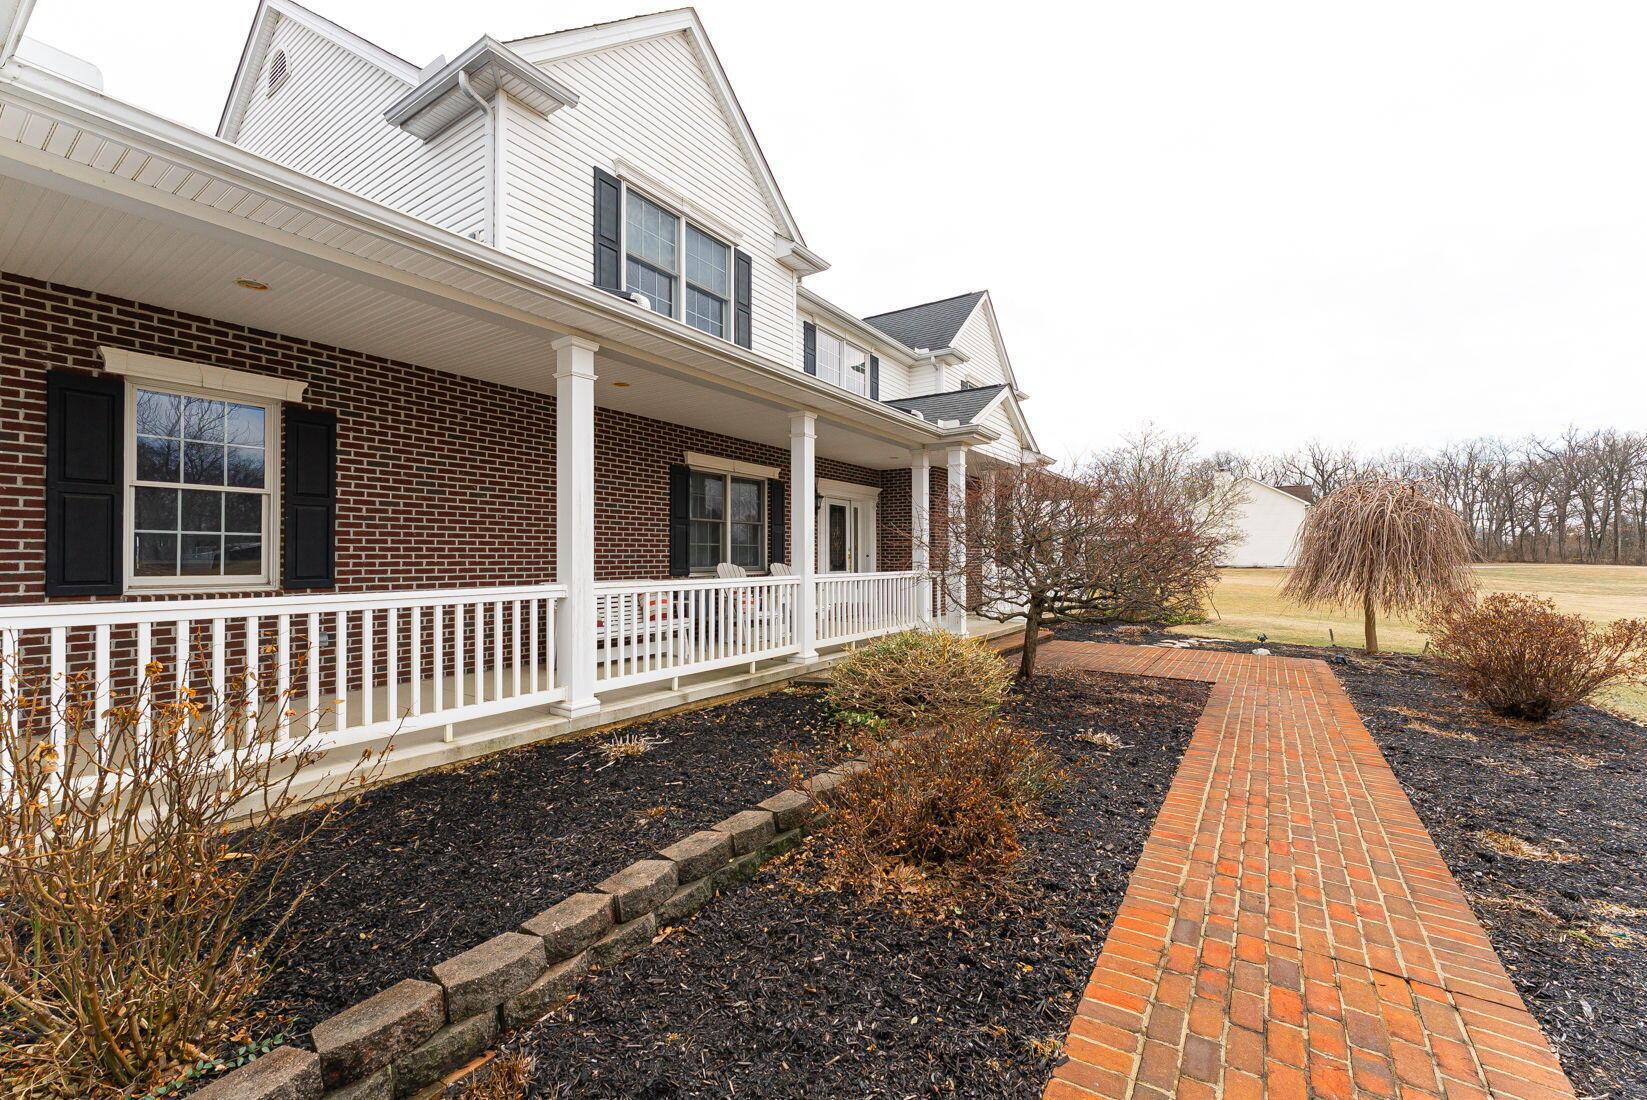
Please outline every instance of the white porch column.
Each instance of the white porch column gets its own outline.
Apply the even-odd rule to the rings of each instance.
[[[911,570],[925,572],[930,569],[930,461],[926,451],[920,450],[913,453],[910,466],[911,488]],[[930,624],[933,618],[931,579],[923,579],[917,588],[917,615],[920,622]]]
[[[595,695],[596,653],[596,616],[594,585],[594,355],[599,345],[578,336],[564,336],[551,344],[556,353],[556,464],[556,580],[567,586],[567,594],[560,603],[556,627],[556,651],[560,684],[568,689],[568,698],[553,708],[556,713],[573,718],[592,713],[600,707]]]
[[[796,412],[790,415],[790,513],[791,566],[799,581],[796,611],[796,639],[800,649],[791,659],[794,663],[816,659],[816,591],[815,574],[816,546],[815,413]]]
[[[947,452],[947,491],[949,520],[947,527],[949,589],[960,597],[949,600],[947,628],[960,635],[966,634],[966,557],[965,532],[958,520],[965,518],[967,451],[965,447],[950,447]]]

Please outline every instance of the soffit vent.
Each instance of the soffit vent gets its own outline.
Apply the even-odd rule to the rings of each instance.
[[[286,56],[283,50],[276,50],[271,60],[268,71],[267,95],[272,96],[285,84],[289,77],[289,70]]]

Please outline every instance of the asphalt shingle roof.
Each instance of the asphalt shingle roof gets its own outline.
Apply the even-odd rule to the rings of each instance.
[[[974,418],[988,406],[1006,386],[1000,384],[892,400],[884,402],[892,407],[911,412],[919,412],[928,422],[955,421],[963,425],[972,423]]]
[[[866,322],[912,348],[938,349],[951,346],[953,339],[984,295],[983,290],[863,318]]]

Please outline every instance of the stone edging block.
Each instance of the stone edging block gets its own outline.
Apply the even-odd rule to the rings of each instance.
[[[446,990],[449,1017],[454,1023],[494,1009],[532,984],[547,966],[542,938],[508,931],[433,967],[435,977]]]

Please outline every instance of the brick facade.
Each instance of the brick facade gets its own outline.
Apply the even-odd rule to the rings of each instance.
[[[339,420],[337,574],[340,591],[537,583],[554,579],[555,400],[548,396],[18,276],[0,275],[0,601],[17,602],[44,598],[45,375],[53,367],[101,372],[99,344],[306,382],[305,404],[335,411]],[[662,578],[668,574],[668,468],[689,450],[776,467],[788,481],[788,450],[600,408],[596,415],[596,572],[599,579]],[[820,459],[817,476],[867,485],[887,485],[896,474]],[[908,546],[898,550],[883,518],[878,553],[882,569],[908,565]],[[907,529],[907,470],[900,504],[883,501],[882,516],[900,517],[894,528]]]

